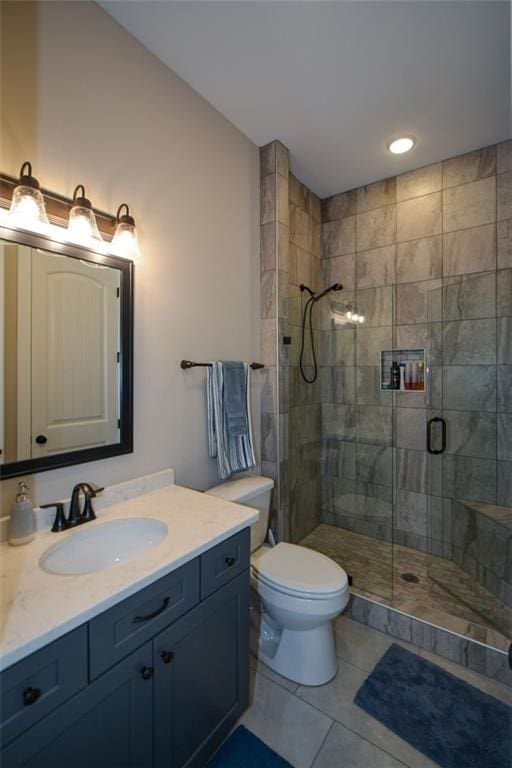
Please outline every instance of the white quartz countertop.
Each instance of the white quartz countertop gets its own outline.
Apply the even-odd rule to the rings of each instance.
[[[98,512],[97,520],[73,530],[59,533],[39,532],[34,540],[25,546],[13,547],[4,542],[0,544],[1,584],[0,669],[4,669],[85,622],[117,603],[250,525],[258,519],[257,510],[175,485],[168,486],[113,505]],[[105,521],[130,517],[150,517],[163,521],[168,527],[168,534],[158,546],[147,550],[132,560],[104,571],[83,575],[56,575],[45,572],[39,566],[39,559],[48,546]]]

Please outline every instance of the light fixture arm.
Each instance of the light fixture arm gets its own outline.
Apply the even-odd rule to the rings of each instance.
[[[92,205],[89,199],[86,198],[85,193],[85,189],[84,185],[80,184],[75,187],[73,194],[73,205],[83,207],[92,210]],[[78,196],[79,190],[81,190],[81,194]]]

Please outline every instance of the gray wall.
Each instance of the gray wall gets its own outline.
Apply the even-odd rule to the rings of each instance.
[[[38,474],[28,480],[34,502],[43,503],[68,496],[75,481],[89,478],[106,486],[171,466],[176,468],[177,483],[203,489],[219,482],[216,461],[208,458],[204,369],[180,370],[179,360],[243,359],[255,360],[259,358],[258,148],[205,100],[151,54],[94,2],[1,2],[1,30],[2,39],[0,151],[2,171],[17,176],[22,162],[29,159],[42,186],[70,196],[76,183],[83,183],[95,207],[113,212],[126,200],[137,222],[141,253],[135,272],[134,454]],[[15,497],[17,478],[0,483],[0,514],[7,514]],[[259,442],[259,380],[253,376],[256,438]],[[20,49],[24,65],[19,66]]]

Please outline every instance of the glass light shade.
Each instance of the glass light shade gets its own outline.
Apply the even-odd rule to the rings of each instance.
[[[118,256],[132,260],[136,260],[139,256],[139,251],[134,218],[130,214],[128,205],[124,203],[119,206],[117,213],[117,223],[113,239],[110,245],[111,252]],[[125,209],[125,213],[121,212]]]
[[[44,198],[40,190],[38,181],[32,175],[31,163],[25,162],[21,168],[19,181],[14,189],[9,212],[9,223],[17,227],[30,230],[40,231],[49,225],[49,222],[46,214]]]
[[[117,225],[114,236],[111,243],[111,251],[117,255],[128,259],[135,260],[139,257],[139,250],[135,226],[129,223],[120,221]]]
[[[94,212],[89,208],[77,205],[72,207],[69,215],[68,232],[69,239],[81,244],[87,244],[91,241],[101,241],[102,238],[98,229]]]
[[[72,207],[70,211],[67,233],[68,239],[82,245],[94,247],[96,243],[103,242],[97,226],[96,219],[91,203],[85,196],[85,190],[83,185],[78,185],[74,190]]]

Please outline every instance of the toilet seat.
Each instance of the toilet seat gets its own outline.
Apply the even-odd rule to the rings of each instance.
[[[348,580],[345,571],[336,563],[322,554],[304,547],[283,542],[273,547],[262,547],[254,553],[251,562],[251,568],[253,575],[258,581],[279,592],[293,596],[306,598],[310,600],[331,598],[348,590]]]

